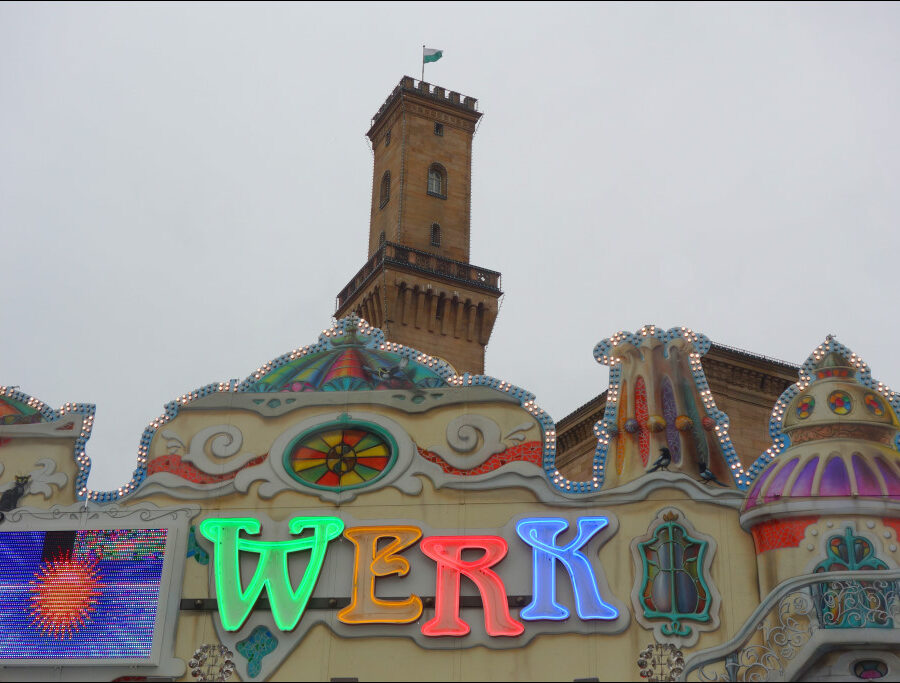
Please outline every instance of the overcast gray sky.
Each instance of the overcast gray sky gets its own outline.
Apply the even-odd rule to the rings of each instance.
[[[0,299],[0,379],[57,407],[66,401],[95,402],[98,416],[87,450],[95,465],[88,485],[96,489],[116,488],[132,476],[140,433],[170,399],[210,382],[244,377],[268,359],[315,340],[334,312],[334,296],[366,261],[372,166],[365,134],[371,117],[404,73],[419,77],[422,43],[444,50],[444,58],[426,69],[426,80],[478,98],[484,116],[474,142],[472,262],[502,272],[505,297],[487,354],[487,372],[530,390],[556,420],[606,388],[608,373],[591,358],[595,343],[619,330],[687,325],[716,341],[798,363],[830,332],[868,361],[878,379],[900,388],[897,259],[900,246],[900,4],[440,4],[1,4],[0,9],[0,257],[5,291]]]

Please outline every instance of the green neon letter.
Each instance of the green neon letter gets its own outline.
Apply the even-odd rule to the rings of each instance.
[[[237,631],[247,618],[265,586],[267,591],[275,624],[282,631],[292,630],[301,618],[321,570],[328,543],[341,534],[344,528],[343,520],[335,517],[297,517],[290,520],[289,532],[296,535],[307,529],[312,529],[312,535],[285,541],[263,541],[238,538],[241,531],[251,534],[259,534],[261,527],[259,520],[252,518],[205,519],[199,526],[200,532],[214,544],[214,571],[219,613],[224,628],[229,631]],[[293,590],[288,571],[288,553],[310,549],[310,559],[297,590]],[[258,565],[245,591],[242,587],[240,564],[240,552],[259,554]]]

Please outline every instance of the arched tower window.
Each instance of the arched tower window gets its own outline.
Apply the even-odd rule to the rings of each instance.
[[[439,224],[433,223],[431,227],[431,245],[438,247],[441,245],[441,229]]]
[[[383,247],[386,241],[385,231],[381,231],[379,235],[379,240],[378,244],[379,248]]]
[[[390,171],[385,171],[382,177],[380,188],[380,208],[382,208],[388,203],[390,196],[390,182],[391,180]]]
[[[427,190],[429,195],[435,196],[446,200],[447,188],[447,177],[446,170],[439,164],[436,163],[431,165],[428,171],[428,186]]]

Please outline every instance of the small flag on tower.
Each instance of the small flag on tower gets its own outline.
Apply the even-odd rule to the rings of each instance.
[[[439,49],[435,49],[429,48],[423,46],[423,63],[429,63],[438,61],[442,57],[443,51]]]

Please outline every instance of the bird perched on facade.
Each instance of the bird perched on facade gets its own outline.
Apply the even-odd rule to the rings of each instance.
[[[706,484],[713,483],[727,488],[727,486],[718,480],[712,471],[708,469],[707,463],[703,461],[698,462],[701,480]]]
[[[671,463],[672,457],[668,447],[661,447],[660,450],[661,454],[647,472],[654,472],[660,469],[668,471],[668,467]]]
[[[367,365],[363,369],[368,373],[373,382],[378,386],[382,386],[386,388],[405,389],[415,389],[416,387],[413,380],[414,374],[409,368],[409,359],[405,357],[400,359],[398,363],[390,366],[373,368]]]

